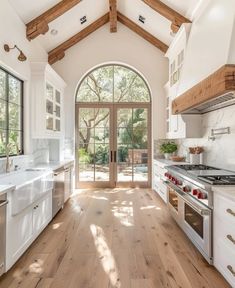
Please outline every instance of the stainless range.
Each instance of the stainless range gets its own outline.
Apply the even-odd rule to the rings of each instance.
[[[213,262],[212,228],[213,220],[212,222],[213,212],[213,193],[212,189],[213,185],[235,185],[235,173],[217,168],[203,165],[174,165],[166,167],[168,171],[165,175],[167,179],[166,183],[168,187],[168,206],[171,214],[179,225],[210,264]]]

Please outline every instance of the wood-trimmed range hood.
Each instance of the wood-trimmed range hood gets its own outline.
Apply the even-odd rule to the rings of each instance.
[[[202,114],[235,104],[235,65],[225,65],[208,77],[175,99],[172,103],[172,114]]]

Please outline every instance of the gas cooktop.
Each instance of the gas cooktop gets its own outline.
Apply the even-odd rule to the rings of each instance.
[[[174,165],[173,167],[187,171],[200,170],[200,171],[204,170],[202,171],[207,170],[219,170],[221,169],[205,165],[200,164],[194,165],[189,165],[185,164],[187,165]]]
[[[220,175],[214,176],[208,175],[210,176],[198,176],[198,179],[206,182],[212,185],[235,185],[235,175]]]

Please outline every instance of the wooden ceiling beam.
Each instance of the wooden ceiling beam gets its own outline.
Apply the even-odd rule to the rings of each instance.
[[[109,14],[110,20],[110,32],[113,33],[117,32],[117,0],[109,0],[109,4],[110,10]]]
[[[154,10],[172,22],[171,27],[172,31],[175,33],[179,30],[180,26],[184,23],[191,23],[191,21],[179,13],[162,2],[158,0],[142,0],[143,2],[149,6]]]
[[[44,34],[48,32],[49,28],[48,24],[59,17],[72,8],[82,1],[83,0],[63,0],[42,14],[31,21],[27,24],[26,25],[26,35],[28,40],[31,40],[35,38],[41,34]]]
[[[135,23],[125,16],[119,12],[117,12],[117,18],[119,22],[126,26],[133,31],[146,40],[159,49],[163,52],[164,52],[165,54],[169,47],[164,43],[145,30]]]
[[[65,55],[65,51],[73,46],[79,42],[105,24],[109,22],[109,13],[107,13],[101,17],[78,33],[61,44],[57,47],[52,50],[48,53],[48,63],[53,64],[58,61],[62,59]]]

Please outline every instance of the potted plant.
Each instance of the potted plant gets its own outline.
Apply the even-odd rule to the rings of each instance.
[[[161,144],[160,149],[160,151],[164,154],[165,158],[165,159],[169,160],[171,155],[176,151],[177,151],[177,147],[178,148],[176,143],[172,142],[168,141],[170,142],[168,142]]]

